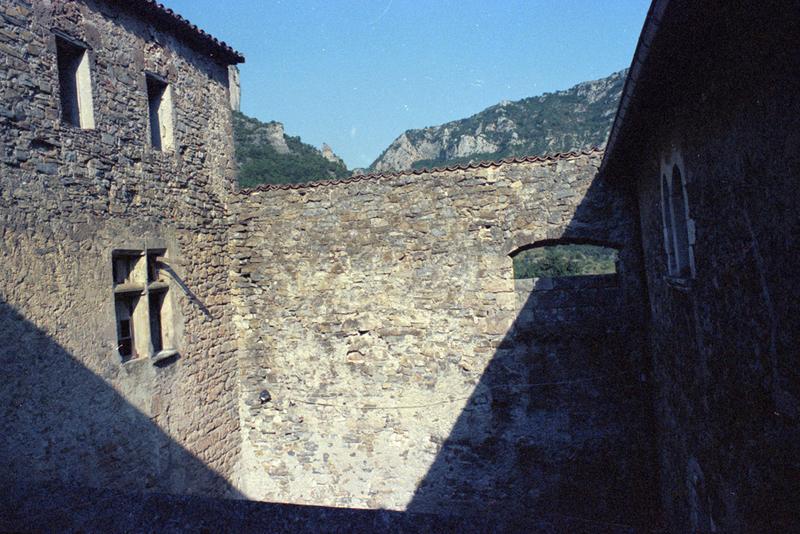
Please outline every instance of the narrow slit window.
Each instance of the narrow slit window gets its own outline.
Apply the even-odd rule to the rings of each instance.
[[[694,223],[690,217],[685,175],[678,163],[662,164],[661,187],[661,197],[664,247],[666,254],[668,275],[676,279],[689,279],[695,277],[694,256]]]
[[[667,179],[666,175],[662,174],[661,185],[662,212],[663,226],[663,235],[665,250],[667,257],[668,272],[671,274],[676,272],[676,267],[674,249],[673,213],[671,191],[670,185]]]
[[[71,125],[86,129],[94,128],[93,104],[91,84],[91,78],[88,52],[86,48],[56,35],[56,47],[62,120]]]
[[[164,348],[164,342],[162,324],[162,310],[166,295],[166,291],[151,291],[149,294],[149,308],[150,328],[152,348],[154,353],[160,353]]]
[[[165,80],[147,73],[146,78],[151,147],[155,150],[163,151],[172,150],[174,145],[173,138],[172,103],[171,88]]]
[[[690,275],[687,204],[684,189],[683,179],[680,171],[677,165],[674,165],[672,171],[671,206],[674,249],[674,261],[675,267],[674,274],[678,276],[685,277]]]

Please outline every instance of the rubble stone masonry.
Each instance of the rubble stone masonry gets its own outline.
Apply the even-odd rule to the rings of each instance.
[[[57,481],[73,485],[182,493],[232,494],[232,477],[239,449],[235,343],[228,292],[224,194],[233,188],[232,139],[226,65],[218,63],[115,3],[5,0],[0,5],[0,368],[0,478]],[[157,365],[146,355],[123,364],[117,348],[112,269],[112,249],[165,248],[170,269],[169,292],[175,304],[175,329],[178,355]],[[61,121],[55,29],[88,48],[95,128],[84,130]],[[161,152],[149,147],[146,71],[162,76],[172,88],[175,150]]]
[[[0,369],[0,480],[11,483],[70,485],[119,491],[233,496],[284,503],[455,514],[502,513],[502,521],[524,524],[544,512],[621,523],[649,524],[653,469],[642,348],[642,279],[634,194],[597,178],[601,150],[404,174],[355,177],[344,181],[235,191],[228,65],[120,2],[11,0],[0,5],[0,222]],[[127,361],[120,355],[115,300],[126,286],[114,283],[113,253],[165,250],[160,267],[169,296],[161,326],[177,354],[144,349]],[[513,280],[511,255],[525,247],[563,242],[600,244],[620,249],[617,275],[522,282]],[[62,119],[56,35],[86,51],[93,116],[83,129]],[[159,330],[153,320],[155,296],[142,289],[133,337]],[[152,146],[148,107],[158,110],[163,151]],[[148,101],[148,78],[164,96],[159,106]]]
[[[333,506],[461,513],[483,510],[575,510],[577,496],[611,491],[631,496],[626,506],[593,507],[590,516],[630,520],[647,491],[648,475],[635,471],[647,462],[636,441],[647,442],[645,409],[636,370],[641,361],[641,286],[632,197],[594,180],[601,151],[462,169],[356,178],[341,183],[267,187],[242,193],[232,207],[233,287],[241,345],[242,490],[253,499]],[[523,246],[559,241],[600,243],[620,247],[620,273],[608,279],[587,277],[576,285],[543,280],[529,287],[513,279],[511,253]],[[262,389],[270,393],[269,403],[258,399]],[[618,450],[630,451],[622,460]]]

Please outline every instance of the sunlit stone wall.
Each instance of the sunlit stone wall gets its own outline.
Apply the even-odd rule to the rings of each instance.
[[[624,450],[621,430],[643,423],[640,412],[608,433],[608,418],[583,425],[595,437],[591,445],[576,436],[574,448],[569,438],[571,413],[591,418],[597,407],[607,416],[613,399],[602,388],[569,406],[557,402],[537,409],[528,388],[512,395],[493,387],[585,378],[599,368],[573,359],[561,369],[542,367],[545,356],[531,353],[530,338],[513,325],[530,302],[515,289],[510,254],[523,245],[561,239],[623,245],[615,300],[597,313],[626,315],[640,303],[633,220],[628,197],[595,179],[601,151],[460,169],[356,178],[341,183],[267,187],[242,193],[232,205],[233,290],[240,347],[244,491],[252,499],[348,507],[430,510],[448,513],[518,498],[518,467],[526,463],[559,472],[567,453],[608,448]],[[641,364],[637,350],[612,354],[616,361],[606,362],[610,374],[630,370]],[[562,485],[550,477],[546,483],[525,488],[525,492],[552,502]],[[563,418],[552,427],[534,423],[529,417],[557,417]],[[621,480],[629,480],[633,471],[624,466],[615,471]],[[542,450],[538,465],[530,448],[535,441]],[[582,307],[591,291],[603,291],[603,285],[587,287]],[[512,431],[500,419],[518,417]],[[527,319],[521,322],[526,332],[539,327]],[[509,366],[504,379],[495,361]],[[266,403],[258,398],[264,389],[272,399]],[[624,318],[633,333],[638,321]],[[561,315],[551,301],[553,322]],[[627,373],[627,384],[639,380]]]
[[[227,68],[117,3],[5,0],[0,5],[0,366],[0,479],[49,482],[132,491],[158,491],[228,495],[239,448],[234,329],[230,317],[223,194],[234,188]],[[148,353],[123,364],[117,346],[111,257],[114,249],[139,249],[165,248],[173,274],[167,282],[175,305],[177,355],[156,365]],[[94,129],[82,129],[62,121],[54,28],[87,46],[93,99]],[[172,87],[175,150],[156,151],[149,146],[146,70],[163,76]]]

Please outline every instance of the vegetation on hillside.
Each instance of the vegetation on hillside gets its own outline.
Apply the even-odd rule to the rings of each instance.
[[[571,244],[540,247],[529,249],[516,254],[513,258],[514,279],[528,278],[589,275],[598,274],[610,274],[616,272],[617,251],[612,248],[590,245],[583,245]]]
[[[427,128],[408,130],[404,134],[413,147],[437,147],[438,155],[408,163],[411,168],[428,168],[518,156],[538,155],[556,152],[566,152],[605,144],[614,118],[627,73],[625,69],[602,79],[579,84],[569,89],[494,105],[470,117]],[[405,151],[396,139],[371,165],[371,169],[378,168],[399,150]],[[464,139],[479,140],[472,143],[476,148],[474,153],[463,155]],[[489,152],[485,151],[487,146],[493,149]]]
[[[300,137],[284,136],[285,142],[289,149],[289,153],[281,153],[272,146],[263,135],[258,135],[268,124],[234,111],[233,120],[235,149],[239,184],[243,187],[250,187],[260,184],[298,183],[348,177],[350,174],[344,164],[332,162],[324,158],[318,149],[301,141]]]
[[[410,154],[397,139],[370,167],[371,171],[387,157],[382,170],[431,168],[518,156],[536,155],[580,149],[605,144],[614,117],[626,75],[625,70],[602,79],[583,83],[566,90],[495,105],[467,118],[428,128],[406,131],[405,135],[412,148]],[[244,187],[265,183],[297,183],[348,177],[350,173],[343,163],[327,160],[317,148],[302,142],[300,138],[284,135],[282,124],[262,122],[235,111],[233,119],[239,182]],[[473,146],[473,153],[465,153],[464,146]]]

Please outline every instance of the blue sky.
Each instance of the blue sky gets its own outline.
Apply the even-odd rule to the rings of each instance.
[[[162,0],[166,5],[243,53],[247,62],[240,66],[242,83],[242,112],[265,121],[274,120],[284,122],[287,133],[319,147],[326,141],[350,168],[368,166],[403,130],[434,125],[468,116],[504,99],[513,100],[569,87],[583,80],[597,79],[629,66],[650,0],[228,0]]]

